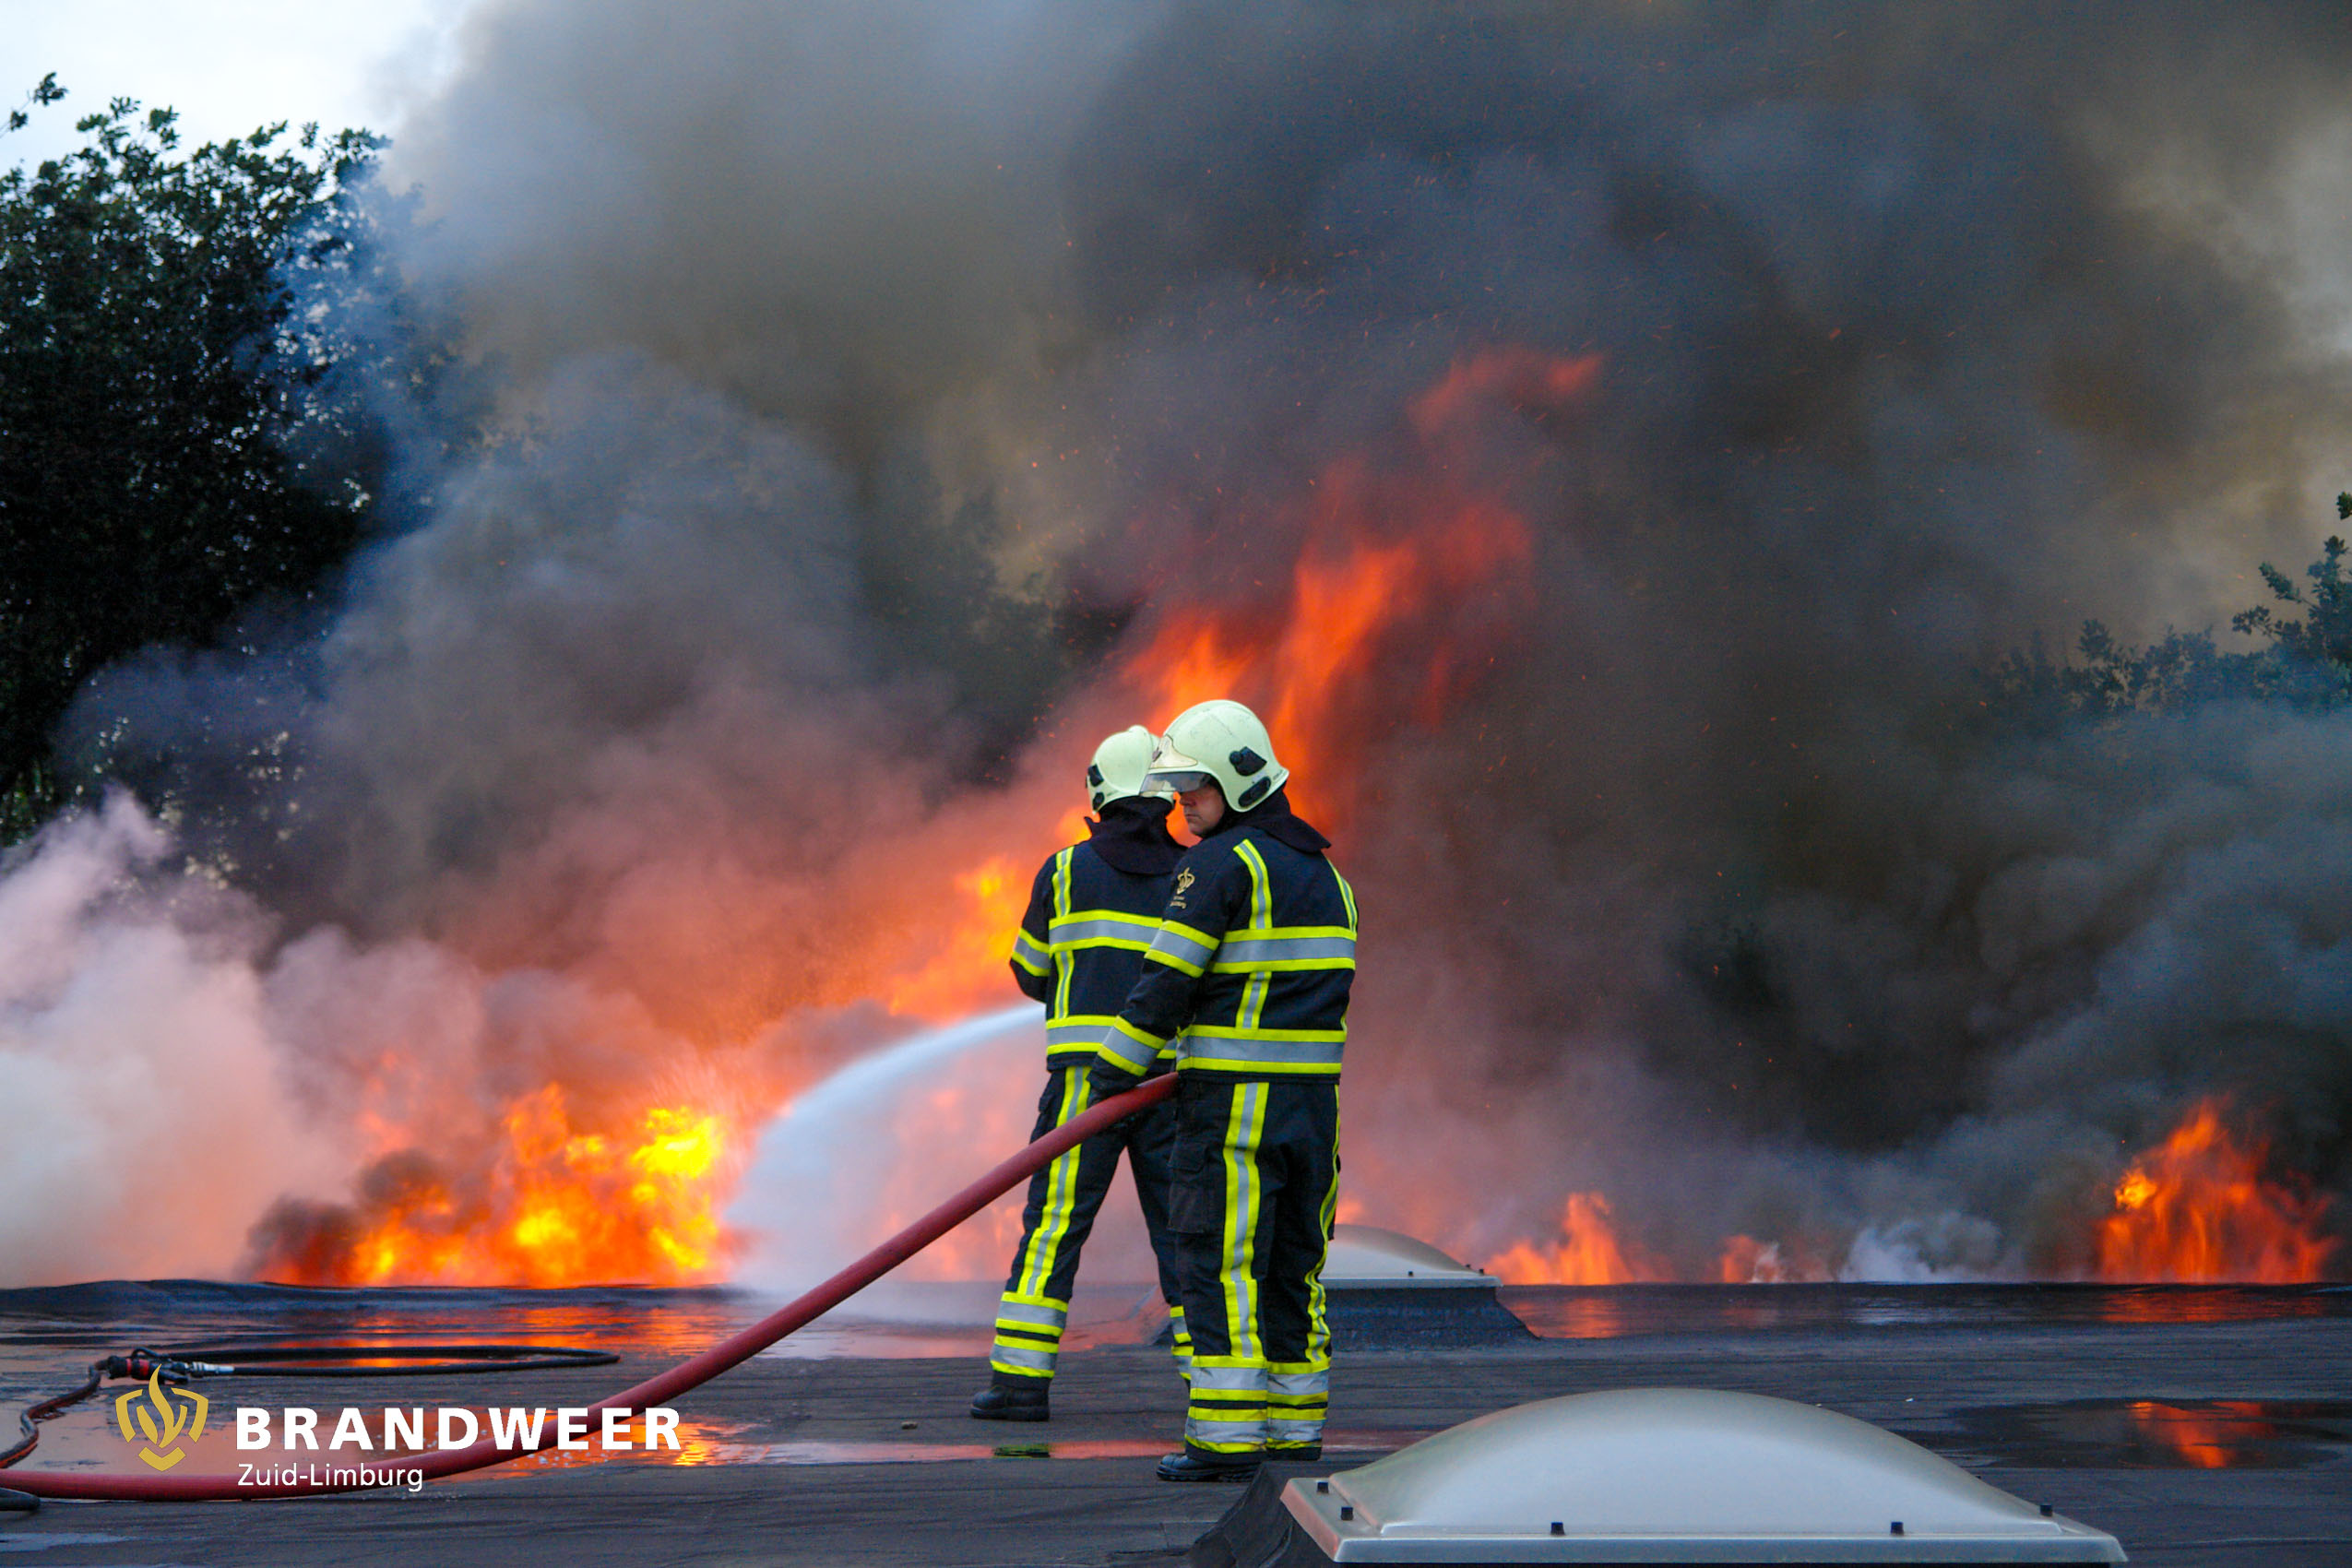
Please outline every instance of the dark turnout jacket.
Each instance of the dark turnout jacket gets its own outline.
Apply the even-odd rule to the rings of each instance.
[[[1158,931],[1182,848],[1168,832],[1166,801],[1123,800],[1110,803],[1090,826],[1089,840],[1060,850],[1039,869],[1020,930],[1016,933],[1011,961],[1014,977],[1023,992],[1047,1007],[1048,1068],[1087,1067],[1142,969],[1144,956]]]
[[[1328,840],[1291,813],[1282,790],[1250,813],[1229,814],[1201,842],[1183,853],[1134,985],[1104,1031],[1097,1075],[1105,1090],[1131,1082],[1172,1048],[1183,1074],[1235,1080],[1339,1075],[1349,992],[1355,967],[1356,911],[1352,890],[1327,858]]]

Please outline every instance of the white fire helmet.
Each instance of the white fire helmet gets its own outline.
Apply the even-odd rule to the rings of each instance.
[[[1158,742],[1145,785],[1180,791],[1199,788],[1205,780],[1216,780],[1230,810],[1246,814],[1286,782],[1289,773],[1277,759],[1265,727],[1249,708],[1229,699],[1217,699],[1194,706],[1178,716]]]
[[[1136,725],[1106,738],[1097,750],[1086,774],[1091,809],[1098,813],[1112,802],[1142,795],[1170,796],[1163,786],[1146,786],[1145,776],[1154,754],[1157,740],[1144,726]]]

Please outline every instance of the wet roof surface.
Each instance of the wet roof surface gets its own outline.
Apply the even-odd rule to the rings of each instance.
[[[1913,1438],[2013,1491],[2119,1535],[2136,1562],[2217,1568],[2315,1568],[2352,1561],[2352,1456],[2346,1370],[2352,1367],[2352,1292],[1999,1287],[1647,1287],[1502,1293],[1548,1337],[1494,1348],[1366,1351],[1343,1356],[1335,1377],[1332,1467],[1358,1463],[1474,1416],[1529,1399],[1610,1387],[1672,1385],[1739,1389],[1819,1403]],[[1181,1421],[1180,1388],[1163,1355],[1136,1343],[1153,1321],[1121,1316],[1114,1295],[1096,1303],[1092,1348],[1067,1356],[1050,1425],[1010,1429],[970,1422],[962,1408],[985,1373],[968,1322],[828,1324],[832,1357],[762,1358],[680,1400],[688,1462],[559,1463],[552,1457],[421,1491],[239,1508],[58,1503],[28,1519],[0,1515],[0,1548],[45,1564],[521,1562],[1172,1563],[1231,1499],[1218,1488],[1169,1488],[1149,1474]],[[66,1386],[92,1355],[169,1339],[339,1333],[600,1345],[624,1355],[620,1367],[400,1383],[399,1403],[581,1403],[647,1374],[760,1314],[761,1302],[724,1292],[301,1292],[141,1287],[0,1298],[0,1393],[10,1400]],[[88,1406],[51,1427],[34,1464],[125,1468],[103,1410]],[[302,1403],[379,1405],[389,1387],[330,1383],[303,1385]],[[222,1404],[289,1402],[289,1385],[209,1386]],[[945,1306],[917,1300],[897,1310],[953,1320]]]

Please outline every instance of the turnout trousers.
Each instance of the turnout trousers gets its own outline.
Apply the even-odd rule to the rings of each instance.
[[[1193,1352],[1185,1440],[1187,1451],[1208,1461],[1260,1454],[1271,1459],[1321,1443],[1328,1400],[1330,1344],[1321,1276],[1336,1202],[1338,1118],[1336,1079],[1329,1076],[1222,1082],[1186,1073],[1172,1101],[1177,1115],[1170,1223],[1182,1255],[1181,1285]]]
[[[1037,1387],[1052,1378],[1084,1245],[1124,1152],[1157,1260],[1161,1292],[1171,1314],[1179,1373],[1188,1365],[1190,1343],[1178,1290],[1177,1259],[1168,1229],[1170,1163],[1175,1124],[1172,1110],[1164,1102],[1121,1123],[1058,1157],[1031,1180],[1023,1214],[1023,1232],[997,1312],[991,1361],[992,1383],[1007,1387]],[[1091,1104],[1086,1065],[1050,1069],[1031,1141],[1072,1120]]]

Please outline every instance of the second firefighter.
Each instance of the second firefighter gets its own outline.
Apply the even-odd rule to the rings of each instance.
[[[1103,741],[1087,772],[1088,801],[1096,814],[1087,840],[1062,849],[1039,870],[1010,962],[1021,990],[1046,1008],[1047,1074],[1032,1138],[1041,1137],[1094,1104],[1087,1079],[1099,1039],[1133,987],[1160,922],[1181,849],[1167,829],[1171,795],[1143,789],[1155,737],[1138,725]],[[1084,1243],[1125,1151],[1158,1267],[1161,1290],[1171,1313],[1179,1371],[1188,1362],[1189,1344],[1166,1221],[1173,1114],[1164,1104],[1133,1117],[1063,1154],[1032,1179],[1023,1216],[1023,1232],[997,1312],[989,1385],[971,1401],[970,1414],[977,1419],[1039,1422],[1050,1419],[1049,1394]]]

